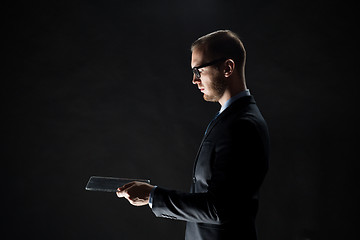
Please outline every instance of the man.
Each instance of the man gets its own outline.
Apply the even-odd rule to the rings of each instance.
[[[132,204],[138,206],[149,204],[155,216],[187,221],[185,239],[190,240],[235,239],[256,240],[255,218],[258,206],[258,192],[268,168],[269,144],[269,138],[266,124],[254,100],[246,86],[245,79],[245,64],[246,54],[242,43],[236,34],[228,30],[222,30],[205,35],[194,42],[191,47],[192,53],[191,65],[193,70],[193,84],[197,85],[206,101],[219,102],[221,106],[220,111],[207,128],[196,157],[193,172],[193,181],[190,193],[185,193],[152,186],[146,183],[134,182],[125,185],[119,188],[117,193],[118,197],[124,197]]]

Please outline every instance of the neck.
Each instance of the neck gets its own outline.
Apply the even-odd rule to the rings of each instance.
[[[231,98],[241,92],[247,89],[246,85],[244,84],[239,84],[236,86],[229,86],[224,92],[224,93],[218,101],[221,105],[222,106]],[[238,82],[242,83],[244,82],[240,81]]]

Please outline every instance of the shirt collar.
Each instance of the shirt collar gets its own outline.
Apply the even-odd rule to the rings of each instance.
[[[228,107],[234,102],[237,100],[242,97],[249,96],[251,95],[249,89],[245,89],[247,90],[242,91],[236,95],[232,97],[227,101],[226,102],[221,108],[219,112],[219,114],[220,114]]]

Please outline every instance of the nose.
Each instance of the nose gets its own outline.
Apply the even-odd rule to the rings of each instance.
[[[200,78],[197,78],[195,74],[193,74],[193,78],[192,82],[193,84],[197,84],[200,83]]]

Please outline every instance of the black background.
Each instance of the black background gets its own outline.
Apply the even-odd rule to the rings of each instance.
[[[269,125],[271,137],[271,167],[261,190],[261,205],[257,220],[260,240],[356,239],[360,237],[356,230],[359,225],[358,188],[358,146],[359,140],[357,92],[358,73],[356,47],[355,7],[341,1],[214,1],[88,1],[80,3],[75,1],[13,2],[4,7],[3,36],[5,50],[1,91],[3,110],[2,138],[3,212],[6,240],[34,237],[40,239],[183,239],[185,223],[156,218],[148,207],[137,208],[109,193],[88,192],[83,189],[89,177],[95,175],[151,179],[153,184],[186,192],[190,185],[193,160],[207,124],[220,106],[215,103],[206,103],[197,88],[191,84],[190,44],[199,37],[219,29],[230,29],[238,33],[244,42],[248,54],[246,72],[247,83]],[[228,195],[229,204],[236,204],[236,193]]]

